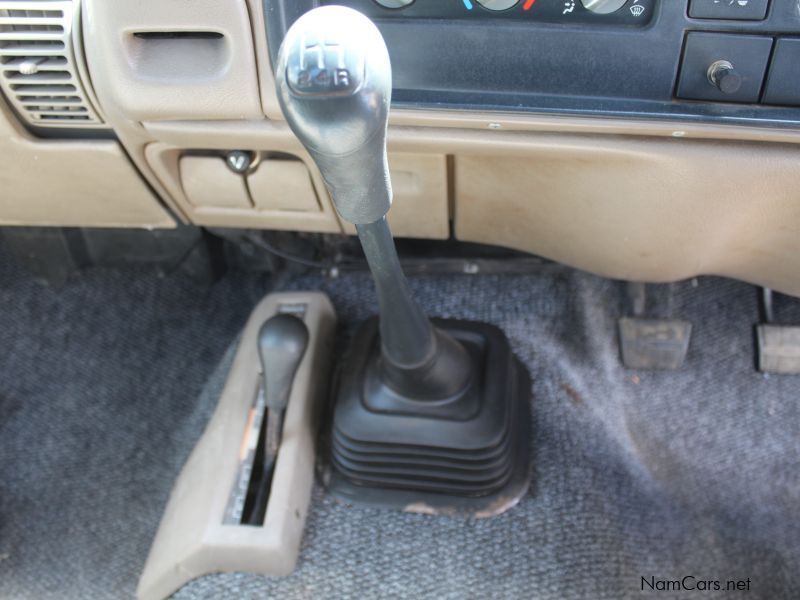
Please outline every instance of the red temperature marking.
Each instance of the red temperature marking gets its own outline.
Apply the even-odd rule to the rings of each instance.
[[[523,6],[523,10],[527,11],[531,9],[531,7],[535,4],[536,0],[526,0]]]

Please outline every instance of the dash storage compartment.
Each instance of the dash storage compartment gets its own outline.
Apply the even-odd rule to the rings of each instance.
[[[231,119],[262,118],[252,31],[247,5],[244,0],[193,0],[190,4],[180,0],[139,0],[135,2],[109,2],[105,0],[85,0],[83,18],[84,40],[89,68],[102,104],[135,121],[178,119]]]

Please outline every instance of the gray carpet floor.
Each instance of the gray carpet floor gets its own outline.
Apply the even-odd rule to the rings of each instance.
[[[200,393],[266,288],[266,281],[230,276],[209,289],[181,276],[161,278],[146,269],[93,269],[80,273],[59,289],[42,286],[0,254],[0,535],[0,598],[60,599],[119,598],[131,597],[173,481],[213,410],[214,402],[198,403]]]
[[[759,375],[753,369],[753,325],[758,315],[753,287],[711,277],[675,285],[656,311],[691,320],[696,328],[685,368],[671,373],[631,372],[620,367],[615,329],[623,304],[620,284],[570,271],[534,276],[435,276],[413,278],[410,285],[432,315],[490,321],[502,327],[533,377],[535,483],[520,505],[498,518],[475,520],[402,514],[341,505],[316,488],[297,570],[286,579],[237,574],[206,576],[179,590],[176,598],[548,598],[727,597],[703,592],[643,594],[641,578],[751,579],[747,598],[800,598],[800,378]],[[115,598],[131,596],[172,482],[213,409],[232,354],[227,349],[266,284],[231,275],[203,294],[178,277],[160,280],[139,272],[92,270],[60,290],[43,289],[9,266],[0,264],[0,580],[0,596],[14,598]],[[340,341],[374,309],[375,297],[367,275],[355,273],[333,280],[309,278],[292,281],[290,288],[321,288],[329,293],[345,326]],[[793,301],[778,306],[780,319],[800,323],[800,303]]]

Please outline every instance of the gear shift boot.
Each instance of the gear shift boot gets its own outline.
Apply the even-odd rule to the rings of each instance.
[[[422,401],[401,397],[380,379],[380,368],[375,359],[380,347],[377,319],[370,319],[359,329],[342,364],[331,436],[331,457],[330,490],[343,500],[418,512],[491,516],[512,507],[525,492],[529,483],[530,451],[529,377],[513,355],[503,332],[490,324],[451,320],[432,320],[436,327],[465,347],[475,369],[467,387],[457,395],[437,401]]]

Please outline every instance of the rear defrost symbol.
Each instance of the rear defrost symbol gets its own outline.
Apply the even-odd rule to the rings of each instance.
[[[564,9],[562,14],[566,14],[571,13],[574,11],[576,4],[576,0],[565,0],[564,5]]]

